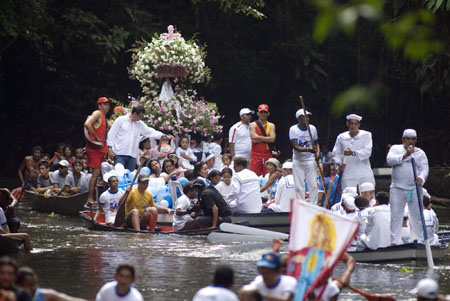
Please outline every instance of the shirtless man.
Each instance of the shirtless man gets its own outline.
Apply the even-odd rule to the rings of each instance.
[[[37,170],[35,171],[39,172],[39,168],[38,165],[41,160],[42,151],[43,151],[41,147],[39,146],[35,146],[32,150],[32,155],[30,156],[26,156],[23,160],[19,167],[18,171],[18,175],[23,187],[30,178],[32,171],[33,170]]]
[[[110,100],[105,97],[100,97],[97,101],[98,110],[95,111],[89,116],[84,125],[88,131],[92,140],[101,143],[101,147],[97,147],[89,143],[86,144],[87,166],[92,168],[92,175],[89,184],[88,200],[87,201],[88,204],[94,204],[94,192],[98,177],[101,175],[101,164],[104,160],[108,151],[108,147],[106,143],[106,139],[108,127],[105,115],[110,111]]]

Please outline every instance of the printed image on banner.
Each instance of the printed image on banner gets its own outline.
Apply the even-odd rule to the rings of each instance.
[[[357,233],[359,225],[358,221],[334,214],[329,210],[298,200],[293,200],[292,205],[291,226],[289,244],[288,274],[297,278],[298,282],[297,290],[295,300],[304,300],[312,291],[312,290],[319,287],[326,282],[332,271]],[[319,289],[318,295],[323,290]]]

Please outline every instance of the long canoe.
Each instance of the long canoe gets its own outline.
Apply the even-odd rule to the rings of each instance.
[[[50,213],[53,212],[59,214],[73,216],[77,216],[79,212],[84,209],[84,205],[86,202],[88,194],[87,192],[73,195],[69,196],[51,196],[46,198],[45,196],[40,194],[36,194],[32,192],[26,191],[25,193],[27,198],[32,200],[32,210],[40,212],[46,212]]]
[[[25,242],[22,239],[14,238],[2,235],[0,235],[0,255],[5,255],[15,253],[19,250],[20,246]]]
[[[402,244],[404,245],[391,246],[384,248],[380,248],[376,250],[370,250],[366,249],[362,251],[353,251],[347,252],[354,257],[357,262],[374,263],[398,261],[407,261],[426,260],[426,253],[424,244],[414,243]],[[441,246],[435,246],[431,247],[433,259],[438,260],[444,258],[447,254],[450,246],[446,243],[441,243]]]
[[[100,215],[97,221],[93,221],[91,217],[90,211],[81,211],[78,213],[86,227],[92,230],[118,232],[142,233],[149,234],[167,234],[190,235],[190,236],[197,235],[207,235],[214,231],[219,231],[219,228],[211,229],[203,229],[175,231],[173,230],[172,226],[163,225],[158,222],[157,227],[160,231],[152,231],[144,230],[138,231],[130,228],[118,227],[110,226],[104,223],[104,214]]]

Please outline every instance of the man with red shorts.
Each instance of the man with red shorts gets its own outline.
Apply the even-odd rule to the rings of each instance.
[[[264,176],[267,172],[265,165],[265,162],[270,158],[272,158],[272,153],[269,147],[268,143],[274,143],[276,136],[276,132],[275,125],[267,121],[268,116],[270,115],[269,110],[269,106],[266,104],[261,104],[258,108],[257,117],[258,115],[258,120],[254,122],[250,123],[249,129],[250,135],[252,142],[250,165],[249,169],[256,173],[258,176],[262,175]],[[265,136],[262,131],[263,129],[265,133]]]
[[[106,115],[110,109],[110,100],[105,97],[100,97],[97,101],[98,110],[94,111],[87,119],[84,125],[88,132],[89,139],[87,139],[86,149],[87,157],[87,164],[92,170],[92,176],[89,183],[89,190],[87,204],[94,204],[94,192],[98,177],[101,175],[101,164],[105,159],[106,155],[108,152],[108,147],[106,141],[108,128],[107,124]]]

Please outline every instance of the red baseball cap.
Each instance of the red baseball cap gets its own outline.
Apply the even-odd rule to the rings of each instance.
[[[97,104],[108,102],[111,103],[111,101],[105,97],[100,97],[99,99],[98,97]]]
[[[258,106],[258,112],[263,111],[269,112],[269,106],[266,104],[262,104]]]

